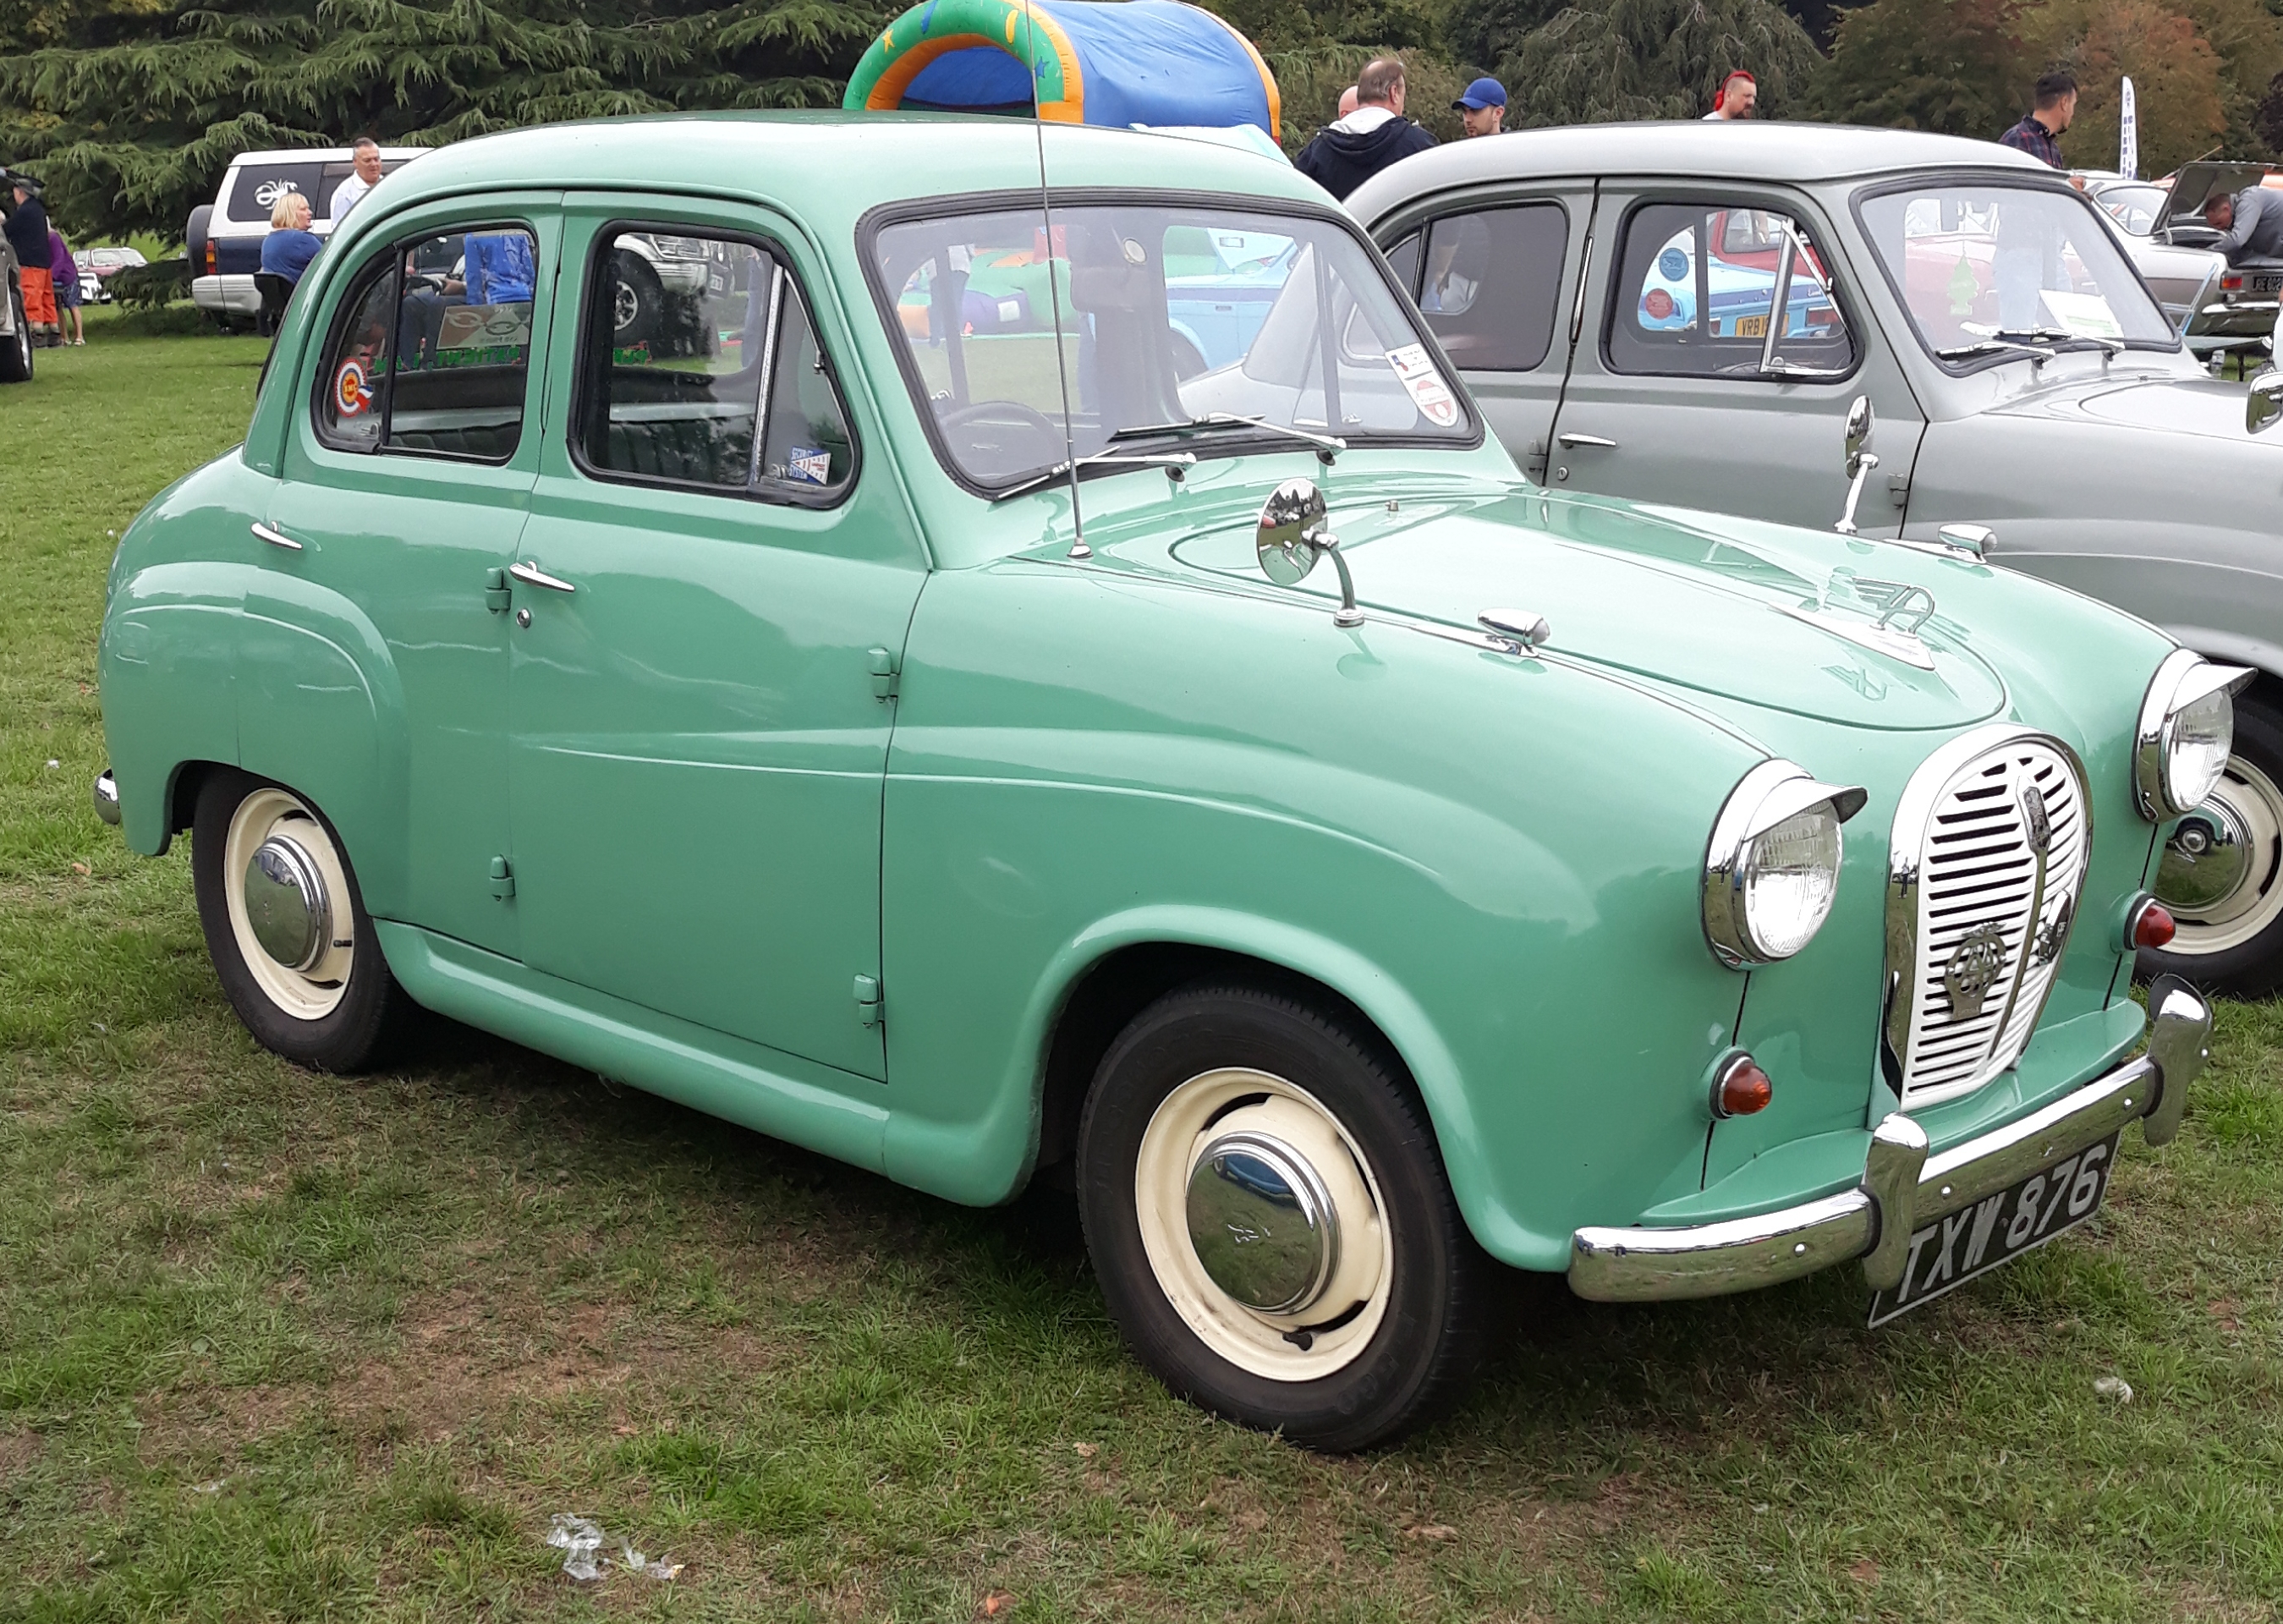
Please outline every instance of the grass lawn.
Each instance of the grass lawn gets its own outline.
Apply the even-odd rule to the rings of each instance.
[[[0,389],[0,1620],[548,1617],[1513,1620],[2274,1620],[2283,1590],[2283,1006],[2231,1006],[2180,1141],[2158,1157],[2129,1131],[2107,1211],[2096,1224],[1882,1333],[1866,1333],[1852,1270],[1755,1297],[1663,1309],[1601,1308],[1516,1276],[1515,1334],[1459,1415],[1404,1449],[1362,1459],[1325,1459],[1212,1421],[1171,1399],[1122,1355],[1060,1196],[985,1213],[954,1208],[462,1029],[441,1026],[403,1069],[350,1081],[301,1073],[256,1049],[227,1009],[203,955],[183,843],[158,862],[130,856],[87,802],[103,753],[93,654],[111,536],[162,483],[233,442],[245,418],[263,346],[250,338],[131,337],[95,311],[86,350],[42,352],[33,385]],[[575,1586],[543,1538],[557,1511],[580,1512],[685,1567],[670,1583],[625,1571]],[[2093,1391],[2111,1373],[2131,1383],[2129,1405]]]

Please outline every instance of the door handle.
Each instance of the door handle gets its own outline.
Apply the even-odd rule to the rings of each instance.
[[[527,584],[570,594],[576,590],[573,584],[545,573],[534,563],[517,562],[509,567],[508,573],[515,579]]]
[[[1618,443],[1613,439],[1594,434],[1578,432],[1563,432],[1558,436],[1559,444],[1565,448],[1588,447],[1615,449]]]
[[[290,550],[303,550],[304,543],[285,535],[260,521],[250,525],[252,534],[269,545]]]

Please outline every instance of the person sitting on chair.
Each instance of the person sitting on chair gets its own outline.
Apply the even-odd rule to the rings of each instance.
[[[261,256],[261,270],[284,277],[289,284],[296,284],[323,244],[309,229],[313,216],[308,198],[299,191],[287,191],[280,196],[271,210],[271,231],[263,240]]]

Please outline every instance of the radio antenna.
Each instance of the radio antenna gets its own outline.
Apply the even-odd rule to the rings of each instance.
[[[1036,55],[1038,35],[1032,12],[1032,0],[1022,0],[1025,42],[1032,98],[1045,246],[1053,326],[1051,335],[1061,397],[1065,458],[1073,525],[1073,543],[1066,557],[1078,561],[1093,556],[1084,535],[1067,368],[1061,321],[1059,278],[1056,266],[1054,226],[1044,140],[1044,118],[1039,93],[1041,70]]]

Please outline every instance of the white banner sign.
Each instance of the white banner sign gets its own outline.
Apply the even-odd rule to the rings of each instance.
[[[2138,178],[2139,158],[2136,97],[2132,82],[2129,76],[2122,79],[2121,99],[2121,124],[2119,172],[2127,178]]]

